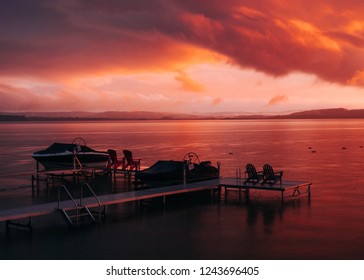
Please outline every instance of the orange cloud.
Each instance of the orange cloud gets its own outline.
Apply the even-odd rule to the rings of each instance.
[[[269,106],[273,106],[279,104],[288,100],[288,97],[285,95],[278,95],[269,100],[268,105]]]
[[[144,72],[168,72],[185,71],[190,65],[208,62],[225,61],[245,69],[253,69],[276,77],[299,72],[312,74],[326,81],[347,85],[363,86],[362,75],[364,60],[364,2],[360,0],[323,0],[313,4],[312,1],[288,1],[266,0],[260,1],[212,0],[208,2],[187,0],[183,1],[174,0],[102,1],[86,1],[80,0],[60,1],[23,1],[21,10],[17,1],[0,1],[0,78],[8,77],[29,78],[40,80],[52,79],[63,82],[94,75],[126,74]],[[180,72],[175,78],[184,90],[192,92],[201,92],[207,89],[204,85]],[[19,99],[25,100],[28,93],[17,93]],[[81,99],[80,104],[88,101]]]
[[[205,89],[205,87],[201,84],[196,81],[195,81],[190,78],[189,78],[187,74],[183,72],[180,72],[174,79],[181,83],[182,89],[186,91],[197,92],[203,92]]]
[[[1,4],[0,17],[4,22],[0,27],[0,60],[2,64],[0,68],[0,75],[15,75],[56,78],[90,74],[97,75],[113,72],[125,73],[145,71],[173,71],[182,69],[191,64],[214,60],[226,60],[245,68],[252,68],[276,76],[298,71],[314,74],[325,80],[344,84],[360,70],[359,65],[364,64],[363,42],[364,8],[360,1],[322,1],[315,3],[304,1],[286,2],[270,0],[258,1],[245,4],[235,0],[202,2],[173,0],[169,1],[157,0],[152,4],[145,0],[134,2],[85,2],[81,0],[75,0],[71,3],[66,1],[25,3],[23,9],[19,9],[17,3],[10,1]],[[351,46],[344,42],[352,42]]]
[[[348,79],[348,83],[349,85],[358,86],[364,86],[364,70],[360,71],[357,71],[354,75],[349,81]]]
[[[334,40],[325,35],[317,28],[310,23],[299,20],[290,20],[290,24],[293,28],[290,30],[292,37],[300,43],[300,44],[312,47],[312,46],[329,50],[330,51],[340,51],[341,49],[338,43]]]

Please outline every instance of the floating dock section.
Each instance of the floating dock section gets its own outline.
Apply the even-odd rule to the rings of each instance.
[[[246,198],[249,199],[250,190],[272,191],[281,192],[281,201],[283,202],[285,193],[288,193],[288,196],[293,197],[298,196],[302,194],[307,194],[310,199],[311,187],[312,183],[310,182],[300,181],[286,180],[272,184],[264,183],[266,184],[258,183],[246,182],[246,180],[242,178],[221,178],[219,182],[219,188],[225,188],[225,200],[227,197],[228,189],[239,189],[239,197],[241,197],[241,191],[244,190],[246,194]]]

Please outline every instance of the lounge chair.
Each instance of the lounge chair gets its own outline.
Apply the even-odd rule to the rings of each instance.
[[[267,164],[266,163],[263,167],[263,180],[262,184],[267,183],[272,185],[279,181],[281,185],[282,183],[283,171],[275,172],[274,171],[271,165]]]
[[[127,150],[123,150],[123,154],[124,154],[122,170],[139,170],[140,168],[140,163],[141,159],[134,159],[131,151]]]
[[[109,155],[108,163],[107,164],[107,168],[116,170],[117,168],[123,164],[117,157],[117,153],[116,151],[112,149],[108,149],[107,151]]]
[[[249,163],[246,165],[245,178],[246,178],[244,183],[251,183],[255,184],[262,180],[263,179],[263,175],[262,171],[257,172],[255,167],[253,164]]]

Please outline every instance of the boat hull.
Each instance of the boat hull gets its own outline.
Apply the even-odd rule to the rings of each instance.
[[[47,170],[65,169],[84,168],[90,168],[105,167],[109,158],[108,153],[94,150],[86,146],[79,146],[71,144],[54,143],[54,144],[44,150],[33,153],[32,157]]]

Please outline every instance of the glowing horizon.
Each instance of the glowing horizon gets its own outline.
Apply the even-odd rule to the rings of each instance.
[[[316,2],[267,0],[256,3],[249,1],[209,1],[208,5],[193,1],[166,0],[146,1],[107,1],[99,2],[77,0],[69,1],[24,1],[0,2],[0,112],[47,111],[147,111],[189,113],[208,113],[221,112],[244,113],[276,113],[338,107],[350,109],[364,108],[364,3],[357,0]]]

